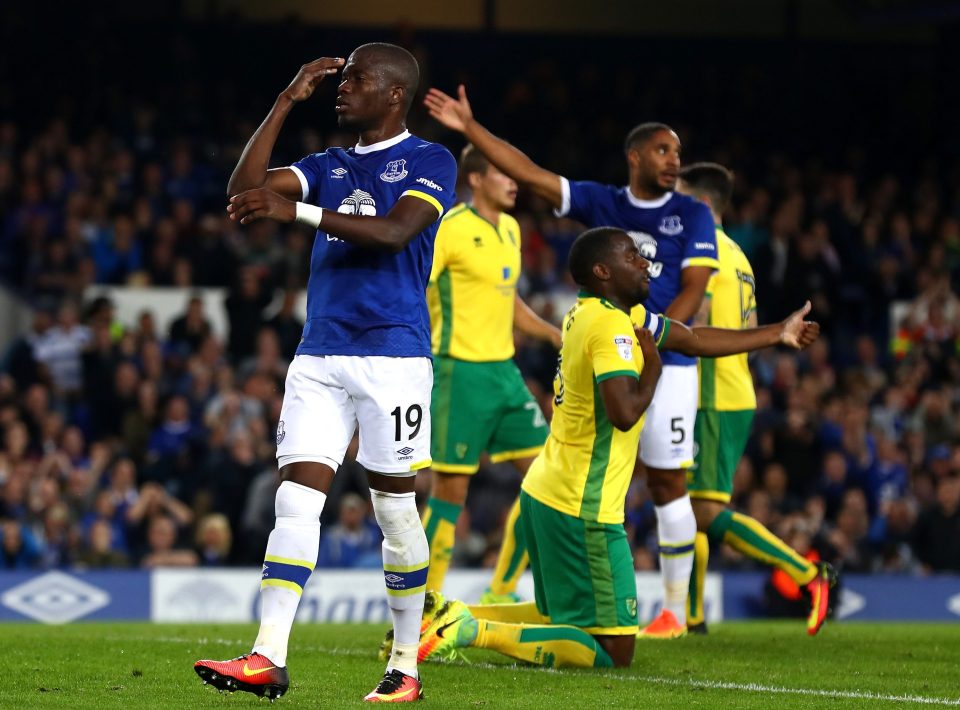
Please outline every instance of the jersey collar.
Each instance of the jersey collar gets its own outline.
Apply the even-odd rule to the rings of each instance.
[[[602,304],[618,310],[622,310],[605,298],[592,293],[584,289],[580,289],[577,294],[577,299],[589,299],[591,298],[599,300]]]
[[[361,155],[379,151],[393,146],[403,141],[411,135],[408,130],[404,130],[403,132],[393,137],[386,140],[365,146],[355,145],[354,148],[355,153]]]
[[[673,195],[673,192],[667,192],[661,197],[654,200],[644,200],[636,197],[630,189],[629,185],[624,187],[625,193],[631,205],[638,208],[644,208],[648,209],[661,207],[669,201]]]

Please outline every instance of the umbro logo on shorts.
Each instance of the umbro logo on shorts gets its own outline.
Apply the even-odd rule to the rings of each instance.
[[[407,456],[412,453],[413,453],[414,449],[409,447],[405,447],[395,452],[398,454],[402,456]]]

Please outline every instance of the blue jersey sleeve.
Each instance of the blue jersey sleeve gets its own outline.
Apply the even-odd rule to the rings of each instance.
[[[566,216],[581,222],[590,227],[601,226],[610,220],[604,216],[612,196],[611,186],[589,181],[571,181],[565,178],[561,178],[561,190],[562,200],[561,207],[555,211],[557,216]]]
[[[404,184],[404,190],[401,196],[412,196],[426,201],[434,206],[438,211],[438,219],[454,204],[457,169],[456,161],[447,149],[437,144],[426,144],[419,152],[417,159]]]
[[[718,252],[716,238],[716,228],[711,211],[703,203],[695,202],[687,208],[683,219],[684,233],[686,239],[682,256],[681,269],[693,266],[706,266],[719,270]]]
[[[324,178],[327,159],[327,153],[317,153],[309,155],[294,163],[290,168],[298,177],[301,183],[302,191],[301,201],[313,204],[319,204],[321,182]]]

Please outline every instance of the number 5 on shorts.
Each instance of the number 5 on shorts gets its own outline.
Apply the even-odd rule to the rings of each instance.
[[[681,425],[683,421],[683,417],[676,417],[671,419],[671,430],[677,437],[671,440],[671,444],[677,445],[683,443],[685,439],[685,431]]]

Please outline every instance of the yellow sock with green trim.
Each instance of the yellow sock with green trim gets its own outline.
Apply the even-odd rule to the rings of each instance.
[[[430,566],[426,584],[428,589],[441,591],[451,562],[455,539],[456,524],[463,506],[434,497],[430,497],[422,520],[430,551]]]
[[[811,581],[817,574],[816,566],[796,552],[759,522],[751,517],[724,509],[714,520],[708,529],[707,533],[711,540],[724,542],[743,554],[769,565],[774,566],[788,574],[795,583],[803,585]]]
[[[525,539],[522,532],[520,517],[520,500],[518,496],[511,508],[505,523],[503,538],[499,554],[490,585],[490,591],[495,594],[509,594],[515,592],[521,575],[528,565],[529,561]]]
[[[471,646],[493,650],[513,658],[546,667],[612,667],[613,663],[610,657],[592,636],[581,629],[572,626],[511,624],[478,619],[478,633]]]
[[[549,617],[542,615],[537,608],[535,602],[523,602],[511,604],[489,604],[467,605],[474,618],[511,623],[540,624],[549,624]]]
[[[705,583],[709,557],[709,539],[705,533],[698,532],[695,539],[694,548],[694,563],[690,581],[688,598],[687,621],[688,627],[705,622],[703,602]]]

